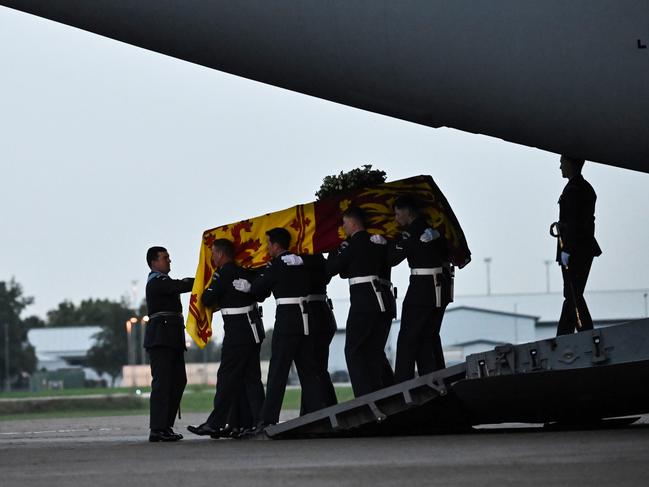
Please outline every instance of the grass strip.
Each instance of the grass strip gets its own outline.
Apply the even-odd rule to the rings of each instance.
[[[108,389],[119,394],[109,394],[99,400],[92,398],[66,399],[60,395],[47,406],[50,401],[34,401],[24,400],[24,407],[19,410],[10,409],[4,404],[0,404],[0,421],[38,419],[81,417],[91,417],[148,414],[148,401],[134,394],[124,395],[135,390],[130,388]],[[199,413],[203,412],[207,413],[211,411],[214,394],[213,388],[206,389],[200,386],[193,386],[186,390],[181,403],[181,411],[186,412]],[[282,410],[300,410],[301,389],[297,388],[286,389]],[[339,402],[344,402],[353,398],[351,387],[336,387],[336,392]],[[95,394],[101,389],[90,389],[76,395],[81,396]],[[73,390],[68,390],[68,396],[74,396]],[[42,394],[35,397],[49,397]],[[2,399],[8,398],[4,395]]]

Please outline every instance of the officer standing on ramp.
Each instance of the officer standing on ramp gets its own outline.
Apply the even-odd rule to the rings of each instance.
[[[572,334],[576,330],[580,331],[593,329],[592,319],[583,295],[593,259],[602,253],[594,235],[595,227],[595,213],[596,194],[593,188],[583,177],[581,173],[585,160],[564,156],[560,157],[560,167],[563,177],[569,179],[559,199],[559,221],[552,224],[550,231],[551,235],[557,238],[556,260],[561,267],[564,286],[564,300],[556,335]]]
[[[180,280],[170,279],[169,274],[171,261],[166,248],[156,246],[148,249],[146,259],[151,270],[146,287],[146,299],[149,321],[147,325],[143,344],[149,355],[152,379],[150,402],[150,429],[149,442],[168,442],[182,440],[182,435],[176,433],[172,430],[176,414],[179,410],[182,395],[187,381],[185,368],[184,355],[186,348],[184,332],[184,322],[179,294],[191,291],[195,278],[187,278]]]
[[[258,421],[264,397],[260,366],[260,347],[265,335],[262,321],[256,301],[251,294],[236,290],[232,284],[235,279],[252,279],[251,271],[242,268],[234,262],[235,248],[232,242],[226,239],[216,239],[212,245],[212,259],[216,269],[211,283],[201,297],[203,304],[211,308],[220,308],[224,323],[224,338],[222,346],[221,362],[217,374],[216,390],[213,409],[206,422],[198,426],[188,426],[189,431],[198,435],[209,435],[213,438],[230,436],[230,431],[225,427],[230,413],[239,407],[239,401],[249,404],[254,424]]]
[[[398,337],[395,370],[395,380],[400,383],[415,377],[415,363],[420,376],[443,368],[445,364],[440,336],[440,332],[443,316],[448,303],[452,301],[452,268],[449,262],[448,248],[444,237],[428,223],[424,217],[419,203],[408,195],[397,198],[394,204],[395,218],[398,224],[405,228],[400,239],[390,244],[390,261],[393,266],[407,259],[411,274],[408,288],[403,304],[400,329]]]

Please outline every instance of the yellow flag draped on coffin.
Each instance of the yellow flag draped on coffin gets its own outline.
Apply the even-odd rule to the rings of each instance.
[[[190,300],[187,331],[199,347],[203,348],[208,342],[212,334],[211,325],[213,311],[204,307],[201,302],[200,297],[211,281],[214,270],[212,259],[211,246],[215,239],[225,238],[233,241],[237,252],[235,259],[238,264],[247,267],[257,268],[265,264],[269,259],[265,246],[266,238],[265,231],[275,227],[286,228],[291,234],[292,252],[306,254],[313,253],[313,238],[315,231],[314,203],[310,203],[275,212],[233,224],[221,226],[204,232],[200,249],[199,262]]]
[[[190,300],[186,330],[201,349],[207,344],[212,334],[211,325],[213,311],[204,307],[201,301],[202,294],[212,280],[213,270],[211,246],[215,239],[226,238],[233,241],[236,251],[235,261],[244,267],[255,268],[263,266],[269,259],[266,249],[266,237],[265,232],[275,227],[286,228],[291,234],[291,251],[298,254],[307,254],[328,252],[337,247],[345,237],[341,227],[341,214],[352,205],[362,207],[368,215],[368,231],[394,239],[399,231],[394,220],[392,205],[398,196],[408,194],[423,202],[430,222],[446,238],[452,263],[461,268],[470,261],[470,253],[461,228],[446,199],[430,176],[417,176],[411,178],[360,189],[349,193],[333,196],[314,202],[267,214],[232,224],[221,226],[205,231],[202,237],[197,270]]]

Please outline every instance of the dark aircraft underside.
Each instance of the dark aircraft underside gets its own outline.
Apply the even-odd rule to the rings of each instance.
[[[429,0],[330,0],[234,0],[0,0],[0,4],[157,52],[233,74],[335,102],[433,127],[446,126],[623,168],[649,172],[649,0],[546,0],[542,2],[511,0],[492,2]]]

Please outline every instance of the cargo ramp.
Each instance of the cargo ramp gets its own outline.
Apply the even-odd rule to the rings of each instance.
[[[519,345],[501,345],[490,351],[469,355],[464,363],[440,370],[267,428],[261,438],[278,439],[301,438],[432,434],[442,432],[465,431],[476,425],[513,422],[536,423],[594,424],[603,419],[649,413],[649,318],[608,327]]]

